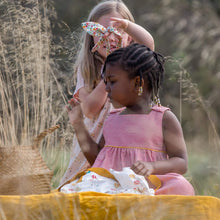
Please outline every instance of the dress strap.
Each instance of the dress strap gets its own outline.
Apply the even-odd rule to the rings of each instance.
[[[170,108],[162,106],[154,105],[152,108],[152,110],[164,113],[165,111],[170,110]]]
[[[122,112],[125,108],[126,107],[121,107],[123,108],[112,109],[110,112],[110,114],[113,114]]]

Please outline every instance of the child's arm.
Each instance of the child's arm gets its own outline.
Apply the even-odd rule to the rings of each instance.
[[[187,170],[187,152],[185,143],[181,126],[178,120],[174,114],[170,111],[166,111],[164,114],[163,121],[163,129],[164,143],[169,159],[161,161],[149,162],[143,162],[139,161],[135,162],[131,168],[137,173],[141,175],[147,176],[151,174],[158,174],[175,173],[184,174]]]
[[[131,36],[133,40],[137,43],[146,45],[148,47],[152,50],[154,50],[154,40],[152,36],[146,29],[141,26],[126,19],[122,19],[114,17],[113,17],[110,19],[114,22],[113,25],[114,27],[123,29],[127,34]]]
[[[68,112],[69,117],[69,121],[74,128],[77,139],[79,143],[81,149],[90,164],[93,164],[100,150],[103,146],[100,146],[104,144],[103,138],[101,144],[97,144],[92,138],[87,130],[83,121],[83,115],[81,107],[79,103],[76,99],[72,98],[69,102],[69,106],[66,107]]]
[[[82,87],[79,91],[79,98],[81,102],[81,107],[83,112],[85,116],[89,118],[93,118],[100,112],[106,101],[107,97],[107,93],[105,90],[105,85],[102,79],[92,92],[89,93],[86,87]]]

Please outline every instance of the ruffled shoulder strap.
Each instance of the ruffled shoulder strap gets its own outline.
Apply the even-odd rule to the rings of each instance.
[[[110,114],[114,114],[122,112],[125,108],[126,107],[121,107],[123,108],[112,109],[110,112]]]
[[[122,112],[125,108],[124,106],[123,108],[119,108],[110,110],[109,114],[107,116],[105,121],[108,121],[110,117],[110,119],[111,119],[119,114],[121,113],[119,112]]]
[[[154,105],[152,108],[152,110],[163,113],[168,110],[170,110],[170,108],[162,106]]]

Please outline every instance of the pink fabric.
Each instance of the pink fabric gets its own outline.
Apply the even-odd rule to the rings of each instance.
[[[123,169],[123,167],[130,167],[136,160],[145,161],[153,161],[166,160],[168,157],[165,147],[163,144],[163,140],[162,121],[164,112],[170,109],[163,107],[154,106],[149,114],[120,115],[121,110],[116,110],[109,115],[104,125],[103,132],[105,140],[105,147],[100,152],[93,166],[94,167],[101,167],[109,170],[111,168],[119,171]],[[190,183],[181,175],[174,173],[163,175],[157,175],[162,183],[162,187],[156,191],[156,194],[167,194],[190,195],[194,195],[194,190]]]

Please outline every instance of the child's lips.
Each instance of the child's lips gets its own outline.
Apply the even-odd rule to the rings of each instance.
[[[110,44],[110,50],[114,50],[118,47],[114,46],[111,46]],[[104,45],[103,48],[106,49],[106,45]]]

